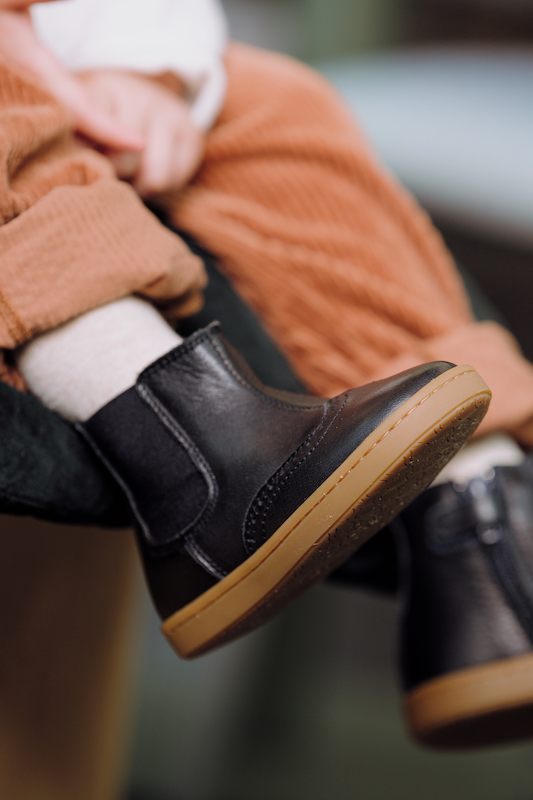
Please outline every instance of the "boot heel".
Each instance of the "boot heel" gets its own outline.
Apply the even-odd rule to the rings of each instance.
[[[410,693],[406,699],[405,710],[410,730],[414,738],[423,744],[440,748],[469,748],[501,743],[503,736],[507,742],[523,739],[533,731],[533,653],[522,656],[506,659],[452,673],[422,685]]]

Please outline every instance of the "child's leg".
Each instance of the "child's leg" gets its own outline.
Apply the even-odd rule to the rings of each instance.
[[[513,338],[496,323],[475,323],[459,276],[439,236],[424,213],[378,164],[334,90],[318,74],[288,58],[235,44],[228,53],[229,90],[224,110],[208,138],[204,164],[191,187],[179,198],[173,210],[174,221],[220,258],[223,268],[241,294],[257,312],[307,385],[320,394],[328,394],[436,358],[475,365],[495,391],[484,429],[517,430],[533,417],[533,369],[521,356]],[[520,433],[533,442],[532,431]]]
[[[157,329],[160,323],[141,302],[125,300],[91,312],[28,344],[18,362],[25,379],[46,401],[81,423],[78,428],[125,491],[134,517],[148,581],[168,637],[180,654],[191,658],[253,629],[338,565],[426,486],[475,428],[486,410],[490,393],[473,369],[439,362],[419,367],[330,400],[280,393],[260,385],[212,325],[172,348],[172,332]],[[114,327],[122,332],[117,342],[126,350],[114,349]],[[110,336],[102,334],[101,321],[110,327]],[[53,373],[46,370],[49,357],[54,365]],[[138,337],[148,337],[148,347]]]

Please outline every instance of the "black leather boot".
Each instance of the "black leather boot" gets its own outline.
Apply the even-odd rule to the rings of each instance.
[[[183,657],[193,657],[256,627],[338,565],[423,490],[476,427],[487,409],[490,393],[474,369],[436,362],[343,394],[331,400],[281,393],[264,387],[220,336],[216,325],[195,334],[142,372],[135,386],[117,397],[79,428],[126,492],[134,516],[147,578],[168,639]]]
[[[425,491],[392,525],[398,538],[404,603],[400,656],[408,722],[415,739],[436,747],[477,747],[489,744],[501,744],[533,735],[533,459],[517,467],[498,467],[462,486],[444,484]]]

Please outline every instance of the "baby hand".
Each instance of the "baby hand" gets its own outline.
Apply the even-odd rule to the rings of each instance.
[[[188,104],[179,96],[151,78],[132,73],[115,70],[101,70],[83,73],[78,76],[95,104],[120,124],[141,134],[144,140],[144,148],[139,153],[121,149],[106,148],[104,152],[113,161],[119,177],[130,180],[140,195],[146,197],[180,188],[188,182],[199,166],[203,150],[203,135],[192,120]]]
[[[143,137],[137,132],[119,123],[93,103],[80,81],[66,71],[56,58],[38,41],[33,30],[29,14],[25,7],[31,4],[30,0],[0,0],[0,59],[13,66],[27,73],[41,84],[64,106],[71,111],[76,129],[87,138],[103,147],[133,151],[140,151],[144,145]]]

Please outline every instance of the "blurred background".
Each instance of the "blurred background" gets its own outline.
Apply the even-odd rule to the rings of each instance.
[[[147,598],[143,594],[144,630],[139,649],[139,688],[132,726],[132,751],[126,800],[419,800],[482,798],[486,800],[528,800],[533,797],[533,744],[468,754],[442,755],[423,750],[410,741],[404,729],[395,666],[397,604],[393,599],[326,585],[316,588],[268,626],[244,640],[193,663],[180,662],[164,642]],[[388,167],[410,188],[433,217],[457,259],[501,311],[529,357],[533,358],[533,333],[530,310],[533,287],[533,8],[532,0],[224,0],[232,35],[236,39],[290,54],[314,64],[338,85]]]
[[[374,52],[389,48],[403,48],[418,44],[431,45],[462,42],[472,44],[526,44],[533,39],[533,6],[529,0],[223,0],[233,37],[263,47],[288,53],[302,59],[311,61],[321,58]]]

